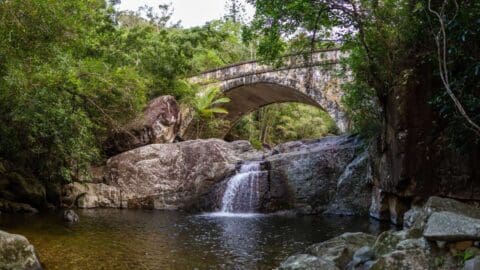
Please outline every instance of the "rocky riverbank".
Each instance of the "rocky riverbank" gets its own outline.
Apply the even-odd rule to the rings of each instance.
[[[422,206],[415,206],[406,213],[404,218],[405,222],[403,230],[397,231],[388,231],[376,236],[360,233],[347,233],[324,242],[310,246],[302,252],[291,256],[282,263],[278,269],[349,269],[353,270],[408,269],[424,270],[443,269],[455,269],[474,270],[480,268],[480,209],[451,199],[432,197]]]
[[[227,142],[216,139],[190,141],[168,144],[153,144],[137,148],[112,157],[107,162],[100,177],[90,183],[72,183],[64,187],[62,202],[64,207],[95,208],[138,208],[172,210],[215,211],[220,207],[219,202],[229,176],[233,175],[242,163],[251,160],[259,160],[268,173],[262,181],[261,205],[257,211],[266,212],[294,209],[303,214],[313,214],[324,213],[353,215],[354,214],[367,215],[370,206],[371,190],[369,165],[367,157],[362,150],[362,144],[356,136],[332,136],[317,140],[291,142],[280,145],[269,151],[256,151],[247,141]]]

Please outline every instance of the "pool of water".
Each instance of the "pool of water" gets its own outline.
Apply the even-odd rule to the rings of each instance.
[[[76,270],[111,269],[125,270],[136,269],[273,269],[284,259],[291,254],[299,251],[311,244],[319,242],[349,231],[362,231],[376,234],[385,229],[386,225],[364,218],[319,216],[315,217],[297,217],[254,215],[195,215],[177,212],[131,210],[79,210],[80,223],[71,227],[63,223],[59,214],[47,214],[24,216],[0,215],[0,230],[25,235],[34,245],[41,261],[46,269]]]

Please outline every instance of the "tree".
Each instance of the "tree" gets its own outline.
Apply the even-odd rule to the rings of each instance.
[[[140,76],[134,67],[109,60],[107,53],[111,48],[109,43],[116,35],[116,30],[110,16],[112,11],[104,1],[91,0],[75,1],[54,1],[50,0],[30,1],[13,0],[0,2],[0,34],[8,38],[0,40],[0,121],[0,156],[16,164],[19,169],[33,172],[38,177],[45,181],[68,181],[80,177],[89,165],[101,157],[100,145],[108,130],[118,128],[141,109],[146,102],[145,91],[146,80]]]
[[[479,29],[475,19],[480,15],[480,3],[476,1],[460,1],[456,7],[453,1],[432,1],[430,9],[441,16],[432,16],[428,9],[428,0],[417,1],[407,0],[358,1],[294,0],[279,1],[258,0],[249,2],[255,3],[257,9],[252,31],[260,37],[259,53],[266,61],[273,61],[286,52],[302,52],[324,44],[323,40],[330,39],[351,53],[346,63],[352,72],[353,80],[346,88],[347,106],[353,106],[348,111],[358,115],[352,118],[359,120],[355,125],[359,131],[377,127],[387,119],[386,115],[388,98],[395,89],[412,87],[415,83],[428,81],[436,88],[430,96],[429,102],[439,116],[439,120],[434,123],[437,128],[445,130],[453,144],[468,145],[480,143],[480,136],[474,136],[480,119],[480,103],[478,77],[480,73],[478,51],[472,44],[478,44]],[[440,39],[441,54],[438,58],[438,46],[431,38],[432,34]],[[437,64],[440,57],[442,67],[438,74],[430,72]],[[445,32],[440,29],[440,36],[436,25],[439,21],[444,24]],[[445,57],[448,53],[448,68],[445,68]],[[373,135],[379,131],[370,130],[365,133]],[[443,83],[442,77],[448,78],[449,83]],[[360,115],[372,118],[367,120]]]
[[[243,2],[239,0],[227,0],[226,8],[227,12],[227,16],[226,14],[224,19],[233,21],[235,23],[243,23],[245,18],[244,19],[245,10],[246,12],[245,6]]]
[[[337,134],[338,130],[335,123],[327,113],[321,109],[308,105],[297,103],[284,103],[282,104],[274,104],[264,107],[241,118],[232,129],[227,136],[230,140],[249,140],[256,148],[260,148],[265,144],[274,145],[294,140],[307,139],[317,139],[329,134]]]
[[[460,114],[465,120],[472,130],[480,137],[480,126],[474,122],[471,118],[467,113],[464,107],[459,100],[453,91],[450,83],[448,65],[448,58],[447,37],[446,28],[449,24],[453,22],[458,14],[459,4],[454,0],[452,1],[455,6],[455,11],[453,17],[450,22],[445,20],[447,16],[445,13],[447,4],[451,1],[444,0],[441,6],[440,11],[436,11],[432,9],[432,5],[431,0],[428,0],[428,8],[431,13],[435,15],[438,20],[439,24],[439,30],[434,36],[437,48],[437,55],[440,77],[443,84],[449,96],[452,100],[456,108]]]
[[[197,138],[199,138],[202,133],[203,127],[206,121],[210,121],[213,120],[215,115],[220,114],[228,114],[228,111],[220,106],[231,101],[229,98],[220,96],[220,89],[212,87],[205,90],[197,92],[197,93],[191,102],[191,105],[195,112],[197,124]]]

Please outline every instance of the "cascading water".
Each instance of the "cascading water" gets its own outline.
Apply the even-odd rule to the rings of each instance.
[[[221,213],[252,213],[258,208],[260,197],[260,184],[261,179],[265,174],[266,172],[261,170],[260,162],[256,161],[252,161],[242,165],[238,173],[229,179],[227,183],[227,186],[222,199]]]

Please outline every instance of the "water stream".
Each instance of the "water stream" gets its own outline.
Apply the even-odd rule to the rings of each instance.
[[[242,165],[238,173],[228,180],[226,189],[223,196],[221,209],[220,213],[253,213],[258,209],[260,190],[259,191],[260,183],[260,177],[261,177],[268,172],[261,170],[260,162],[256,161],[252,161]]]

